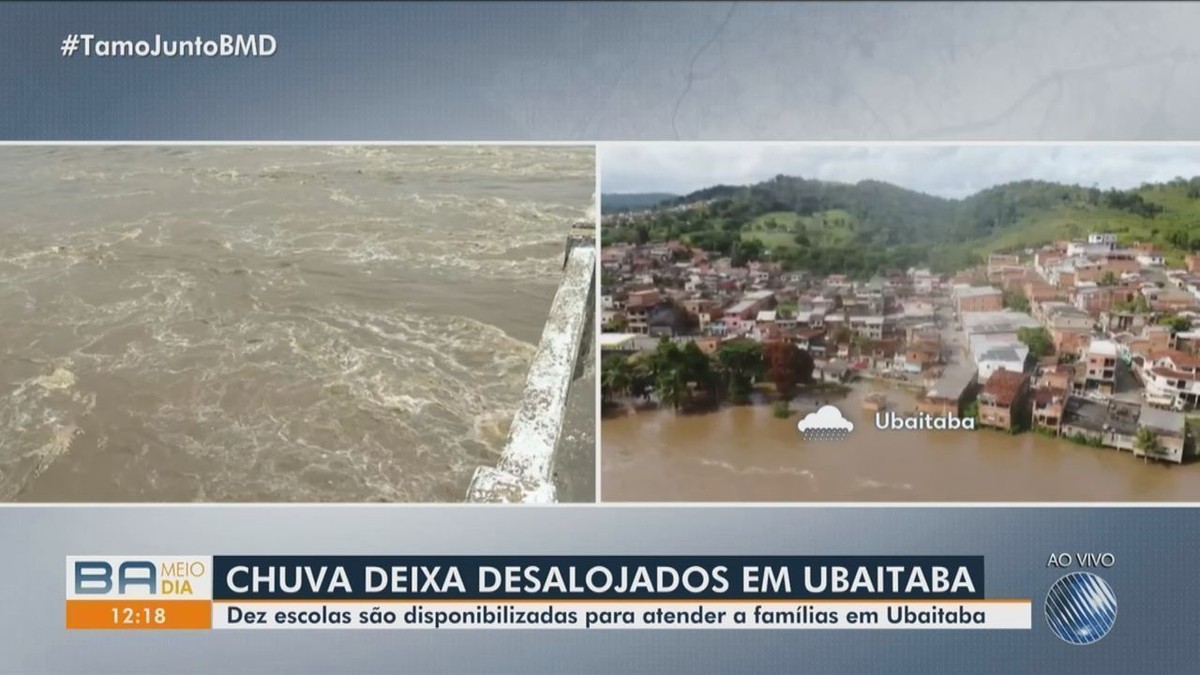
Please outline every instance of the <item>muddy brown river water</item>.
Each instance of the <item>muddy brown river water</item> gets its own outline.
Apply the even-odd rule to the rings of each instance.
[[[475,467],[497,461],[561,276],[563,246],[573,223],[590,217],[595,183],[592,148],[492,146],[400,147],[8,147],[0,149],[0,464],[0,501],[461,501]],[[574,402],[566,436],[574,443],[559,466],[564,500],[593,500],[594,398]]]
[[[603,500],[615,501],[1200,501],[1200,463],[1178,466],[1149,463],[1114,450],[1089,448],[1029,433],[1013,436],[993,430],[959,431],[886,431],[875,429],[871,414],[862,408],[862,399],[873,387],[859,383],[845,399],[830,399],[856,427],[843,442],[807,442],[798,431],[799,411],[786,420],[775,418],[769,405],[730,407],[706,414],[681,415],[668,411],[644,411],[605,419],[601,424]],[[889,403],[903,410],[912,410],[912,395],[889,387]],[[816,402],[809,400],[796,405],[810,411]]]

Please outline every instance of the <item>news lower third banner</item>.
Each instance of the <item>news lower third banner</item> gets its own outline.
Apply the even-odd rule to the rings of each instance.
[[[66,559],[66,628],[71,629],[623,629],[851,629],[1030,630],[1032,609],[1030,599],[986,597],[983,556],[786,557],[776,556],[501,557],[275,556],[71,556]]]

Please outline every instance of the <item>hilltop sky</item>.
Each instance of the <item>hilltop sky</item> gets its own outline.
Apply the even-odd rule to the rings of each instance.
[[[948,145],[902,146],[826,145],[804,146],[791,143],[683,143],[601,144],[600,148],[602,188],[605,193],[662,192],[682,194],[719,184],[741,185],[759,182],[779,174],[839,182],[878,180],[942,197],[961,198],[995,185],[1021,180],[1034,179],[1098,187],[1125,189],[1149,182],[1163,182],[1178,177],[1200,176],[1200,145]]]

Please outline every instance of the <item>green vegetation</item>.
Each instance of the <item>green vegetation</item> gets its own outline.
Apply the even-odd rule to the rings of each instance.
[[[1053,338],[1047,329],[1043,327],[1035,328],[1020,328],[1017,332],[1018,339],[1028,347],[1032,356],[1036,359],[1040,359],[1052,354],[1054,350]]]
[[[1104,446],[1102,440],[1097,436],[1090,436],[1086,435],[1081,432],[1077,432],[1068,437],[1070,441],[1078,445],[1096,448],[1103,448]]]
[[[1192,323],[1190,319],[1186,317],[1174,316],[1169,316],[1162,319],[1160,324],[1168,327],[1172,334],[1190,331],[1192,327]]]
[[[601,206],[603,215],[646,210],[657,206],[665,202],[678,198],[678,195],[663,193],[629,193],[617,194],[606,194],[602,196]]]
[[[810,383],[815,369],[815,364],[808,352],[800,349],[790,342],[779,341],[768,343],[763,350],[764,366],[768,377],[774,385],[777,393],[783,401],[790,401],[795,394],[797,386],[802,383]]]
[[[656,210],[637,223],[609,227],[606,242],[684,240],[702,248],[743,261],[766,259],[780,261],[787,269],[808,270],[817,274],[846,273],[858,278],[915,265],[927,265],[937,271],[951,272],[980,263],[987,253],[1018,250],[1099,231],[1115,233],[1121,243],[1150,242],[1164,252],[1169,264],[1178,264],[1186,252],[1200,251],[1200,177],[1118,191],[1027,180],[994,187],[960,200],[938,198],[877,181],[842,184],[780,176],[767,182],[745,187],[718,186],[673,200],[670,204],[711,203],[678,211]]]
[[[973,400],[964,407],[963,412],[963,418],[973,418],[978,424],[979,418],[979,405],[977,400]]]
[[[681,346],[664,337],[654,351],[630,356],[615,354],[603,357],[600,376],[602,401],[607,404],[626,396],[645,399],[653,390],[661,405],[680,410],[706,405],[714,405],[725,399],[735,403],[749,403],[756,379],[768,374],[780,395],[787,416],[787,404],[798,385],[811,383],[814,367],[811,356],[788,342],[769,343],[765,346],[750,340],[733,340],[722,345],[712,357],[708,356],[692,341]]]
[[[606,402],[629,393],[633,382],[634,370],[628,358],[623,355],[611,355],[604,358],[602,362],[601,375],[601,391],[602,401]]]
[[[726,376],[730,399],[735,403],[741,404],[749,401],[755,378],[760,377],[764,369],[763,350],[760,344],[751,340],[735,340],[723,344],[716,354],[716,360]]]
[[[1058,435],[1053,428],[1043,425],[1034,423],[1032,427],[1033,433],[1049,438],[1056,438]]]
[[[1151,457],[1157,457],[1163,454],[1163,451],[1154,432],[1147,428],[1143,427],[1138,430],[1135,441],[1135,448],[1142,453],[1145,460]]]
[[[1020,290],[1003,291],[1003,305],[1007,308],[1022,312],[1028,312],[1030,308],[1029,300]]]
[[[773,414],[776,418],[785,419],[789,417],[791,413],[790,408],[790,403],[786,400],[778,400],[773,405]]]

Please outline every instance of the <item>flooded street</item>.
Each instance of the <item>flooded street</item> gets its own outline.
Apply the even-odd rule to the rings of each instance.
[[[0,149],[0,270],[0,501],[461,501],[475,468],[496,462],[561,276],[563,245],[572,223],[589,217],[595,185],[592,148],[491,146],[403,147],[9,147]],[[567,498],[592,486],[592,408],[567,423],[580,447],[564,465]]]
[[[1012,436],[996,430],[958,431],[886,431],[875,429],[872,413],[862,409],[862,398],[871,391],[885,391],[893,408],[906,413],[913,409],[912,395],[894,388],[874,390],[868,384],[857,384],[847,398],[827,397],[856,427],[845,442],[807,442],[795,428],[799,420],[817,401],[797,401],[788,420],[774,418],[770,405],[725,408],[709,414],[679,415],[669,411],[648,411],[605,419],[601,425],[603,500],[611,501],[1200,501],[1200,463],[1179,466],[1145,463],[1129,453],[1086,447],[1029,433]]]

